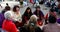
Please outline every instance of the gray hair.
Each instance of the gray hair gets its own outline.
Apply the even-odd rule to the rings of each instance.
[[[11,15],[9,12],[9,11],[5,12],[4,15],[5,19],[6,19],[10,20],[11,18],[10,19]]]
[[[30,18],[30,21],[37,21],[38,17],[36,15],[32,15]]]
[[[29,26],[36,26],[37,19],[38,19],[36,15],[32,15],[30,18],[29,22]]]

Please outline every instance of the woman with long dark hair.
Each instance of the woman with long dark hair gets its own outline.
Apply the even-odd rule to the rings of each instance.
[[[43,24],[42,21],[44,17],[44,15],[42,11],[40,10],[40,6],[37,6],[35,11],[36,12],[32,13],[38,17],[38,24],[41,25]]]
[[[31,15],[32,15],[32,12],[30,7],[27,7],[27,8],[22,17],[22,22],[25,23],[29,20]]]

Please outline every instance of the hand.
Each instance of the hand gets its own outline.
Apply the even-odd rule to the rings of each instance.
[[[18,32],[20,32],[18,28],[17,31]]]

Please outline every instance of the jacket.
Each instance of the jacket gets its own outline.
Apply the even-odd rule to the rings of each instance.
[[[11,20],[7,20],[5,19],[2,25],[2,29],[5,30],[9,32],[17,32],[17,29],[15,25]]]

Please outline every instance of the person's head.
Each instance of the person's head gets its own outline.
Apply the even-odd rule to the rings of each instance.
[[[8,6],[8,3],[5,4]]]
[[[11,16],[9,12],[8,12],[4,13],[4,15],[5,19],[10,20],[12,19],[10,18]]]
[[[29,7],[28,6],[25,12],[27,13],[31,13],[31,8]]]
[[[16,12],[20,10],[20,7],[17,5],[16,4],[13,8],[13,12]]]
[[[34,29],[36,26],[37,21],[38,17],[36,15],[32,15],[30,18],[29,22],[29,26],[30,30],[34,30]]]
[[[57,21],[56,17],[50,15],[48,21],[49,19],[49,23],[53,23],[51,24],[56,23],[56,19]]]
[[[9,6],[6,6],[5,9],[7,11],[11,9]]]
[[[40,11],[40,6],[37,6],[36,9],[38,11]]]
[[[53,8],[54,7],[52,7],[49,12],[55,12]]]
[[[54,12],[53,8],[52,10],[51,8],[49,12],[50,14]]]
[[[30,21],[35,21],[36,22],[38,18],[36,15],[32,15],[30,18]]]
[[[56,16],[56,13],[54,9],[50,9],[49,14],[55,16]]]

